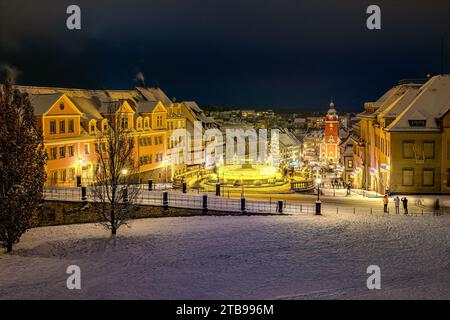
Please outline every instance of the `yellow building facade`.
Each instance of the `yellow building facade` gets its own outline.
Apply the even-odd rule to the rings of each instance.
[[[358,115],[360,121],[353,131],[353,153],[355,169],[352,175],[354,187],[375,191],[379,193],[400,194],[421,193],[425,194],[444,193],[450,193],[450,138],[449,134],[450,126],[450,75],[441,75],[430,78],[426,83],[405,83],[394,87],[387,92],[376,102],[366,103],[364,112]]]

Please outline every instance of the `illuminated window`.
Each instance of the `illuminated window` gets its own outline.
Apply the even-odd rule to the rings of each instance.
[[[61,133],[65,133],[65,120],[60,120],[59,125],[59,132]]]
[[[60,181],[62,182],[66,182],[66,169],[61,169],[60,172]]]
[[[403,144],[403,158],[406,159],[410,159],[414,158],[414,144],[416,144],[412,141],[404,141]]]
[[[434,159],[435,157],[435,146],[434,141],[424,141],[423,146],[424,153],[425,159]]]
[[[68,177],[69,181],[71,181],[75,180],[75,168],[69,168],[68,171]]]
[[[402,171],[402,184],[405,186],[410,186],[414,185],[414,169],[412,168],[404,168]]]
[[[66,149],[65,146],[61,146],[59,149],[59,154],[60,158],[65,158]]]
[[[57,149],[56,147],[52,147],[51,149],[50,147],[50,159],[56,159],[57,157]]]
[[[74,131],[74,121],[75,120],[72,119],[68,120],[68,131],[69,133],[73,133]]]
[[[68,151],[69,157],[75,156],[74,155],[74,147],[73,145],[69,145],[68,147]]]
[[[163,125],[163,116],[161,115],[157,115],[157,127],[162,127]]]
[[[422,182],[423,186],[434,186],[434,169],[430,168],[432,169],[423,169],[422,172]]]
[[[123,117],[121,120],[121,128],[124,129],[128,129],[128,117]]]

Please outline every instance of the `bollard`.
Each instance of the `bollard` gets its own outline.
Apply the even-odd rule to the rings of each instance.
[[[186,182],[182,182],[182,193],[186,193],[187,191],[187,183]]]
[[[353,208],[353,214],[355,214],[355,208]]]
[[[277,212],[281,214],[283,213],[283,201],[281,200],[279,200],[277,206]]]
[[[321,215],[321,201],[319,200],[315,202],[315,215]]]
[[[300,204],[300,210],[302,213],[302,204]]]
[[[148,181],[148,190],[151,191],[152,191],[153,187],[153,182],[150,178]]]
[[[246,202],[245,198],[241,198],[241,213],[244,214],[246,213],[246,208],[245,206]]]
[[[126,188],[122,190],[123,194],[123,203],[128,203],[128,189]]]
[[[203,195],[202,200],[202,214],[205,215],[208,213],[207,196],[208,195]]]
[[[338,214],[338,206],[336,209],[336,214]]]
[[[166,191],[164,192],[163,193],[163,214],[168,214],[168,192]]]
[[[220,183],[216,183],[216,193],[215,191],[216,196],[220,196],[221,195],[221,191],[220,190],[221,186]]]
[[[85,202],[87,201],[87,191],[86,186],[82,186],[84,187],[81,187],[81,191],[82,201]]]
[[[372,216],[372,208],[370,208],[370,213]]]

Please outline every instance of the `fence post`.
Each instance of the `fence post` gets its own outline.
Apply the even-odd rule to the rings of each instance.
[[[278,213],[282,214],[283,212],[283,202],[284,201],[280,200],[279,199],[277,209]]]
[[[128,203],[128,189],[126,188],[122,190],[123,194],[123,203]]]
[[[148,181],[148,190],[151,191],[152,191],[153,187],[153,182],[150,178]]]
[[[163,193],[163,214],[168,214],[168,192],[166,191],[164,192]]]
[[[220,182],[217,182],[216,185],[215,194],[216,196],[220,196],[221,194],[221,186]]]
[[[208,199],[207,195],[203,195],[202,200],[202,214],[206,215],[208,212],[207,197]]]
[[[87,191],[86,186],[82,186],[84,187],[81,187],[81,198],[83,199],[80,199],[84,202],[87,202]]]
[[[244,214],[246,213],[246,200],[245,198],[241,198],[241,213]]]

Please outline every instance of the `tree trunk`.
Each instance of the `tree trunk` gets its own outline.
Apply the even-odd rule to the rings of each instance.
[[[115,214],[114,209],[111,209],[110,216],[111,220],[110,224],[111,222],[111,234],[114,235],[116,234],[116,229]]]
[[[8,243],[6,247],[6,252],[8,253],[12,252],[13,246],[13,244],[12,243]]]

